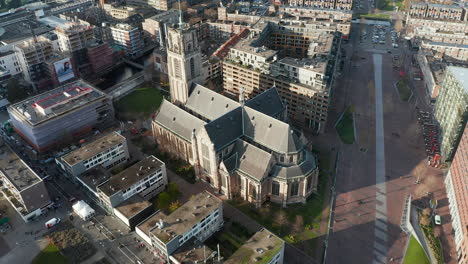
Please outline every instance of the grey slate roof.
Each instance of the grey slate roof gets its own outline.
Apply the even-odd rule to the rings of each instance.
[[[215,150],[218,150],[233,142],[237,139],[242,136],[242,107],[237,107],[237,108],[229,112],[209,123],[204,126],[212,142],[215,146]]]
[[[191,138],[192,131],[200,129],[205,123],[205,122],[194,116],[184,110],[165,100],[163,101],[154,120],[158,124],[172,131],[186,140],[190,142]]]
[[[235,150],[237,152],[238,162],[238,170],[243,173],[247,174],[256,179],[260,181],[267,175],[270,170],[269,167],[270,162],[273,158],[273,155],[257,147],[242,140],[238,140],[236,143]]]
[[[273,177],[284,178],[284,179],[288,178],[292,178],[300,176],[306,175],[316,168],[317,166],[315,159],[315,158],[311,152],[305,151],[306,155],[304,161],[298,165],[287,167],[279,166],[275,166],[275,171],[273,175]]]
[[[247,106],[266,115],[274,117],[285,110],[285,107],[277,90],[276,87],[272,87],[264,92],[249,100],[244,105]]]
[[[254,110],[248,107],[245,107],[244,116],[244,135],[250,138],[256,142],[269,148],[270,149],[280,153],[287,153],[296,152],[302,149],[302,143],[296,134],[292,129],[289,124]]]
[[[197,84],[191,93],[185,106],[192,111],[208,119],[209,120],[213,120],[231,111],[240,106],[239,103],[225,96],[218,93],[207,88]]]

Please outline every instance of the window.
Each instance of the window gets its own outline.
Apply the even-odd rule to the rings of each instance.
[[[299,184],[298,182],[294,182],[291,184],[290,191],[290,196],[297,196],[299,191]]]
[[[307,179],[307,186],[306,187],[307,191],[309,191],[312,185],[312,176],[309,176]]]
[[[195,70],[194,59],[192,58],[191,57],[190,62],[191,78],[194,78],[195,76]]]
[[[279,194],[280,186],[278,182],[272,182],[272,195],[278,196]]]

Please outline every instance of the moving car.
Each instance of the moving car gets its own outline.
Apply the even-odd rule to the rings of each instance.
[[[434,217],[434,221],[436,225],[441,225],[441,219],[440,215],[435,215]]]

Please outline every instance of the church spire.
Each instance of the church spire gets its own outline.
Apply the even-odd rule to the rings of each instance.
[[[182,17],[181,4],[181,0],[178,0],[179,8],[179,27],[181,30],[184,26],[183,18]]]

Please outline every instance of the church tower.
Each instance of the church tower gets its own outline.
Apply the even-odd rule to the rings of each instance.
[[[196,30],[181,22],[176,26],[168,30],[167,46],[168,72],[169,77],[171,101],[176,104],[185,104],[187,100],[192,83],[201,83],[202,79],[202,67],[200,47],[198,42]]]

